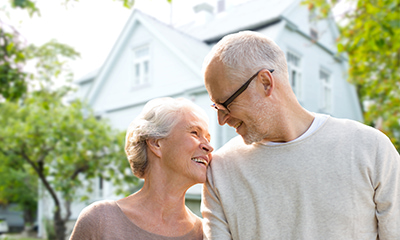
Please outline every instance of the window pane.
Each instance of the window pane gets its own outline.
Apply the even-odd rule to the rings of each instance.
[[[136,64],[135,65],[135,75],[136,77],[140,77],[140,64],[138,63]]]
[[[296,86],[296,71],[293,70],[291,74],[292,76],[291,75],[292,80],[292,84],[291,82],[293,90],[295,90]]]
[[[300,62],[299,56],[298,58],[296,55],[295,55],[289,52],[288,52],[287,56],[287,60],[289,64],[291,64],[295,66],[299,66]]]
[[[136,64],[135,65],[135,75],[134,73],[135,78],[134,80],[135,84],[140,84],[140,64],[138,63]]]
[[[323,110],[328,112],[332,110],[331,108],[332,106],[331,97],[332,99],[332,88],[330,82],[330,74],[324,71],[320,70],[319,74],[322,93],[322,102]]]
[[[144,61],[143,65],[144,63],[144,73],[145,75],[149,73],[149,62],[148,61]]]

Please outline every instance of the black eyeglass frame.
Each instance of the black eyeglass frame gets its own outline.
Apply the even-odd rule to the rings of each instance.
[[[223,109],[219,109],[217,105],[221,105],[229,112],[231,111],[228,109],[228,105],[236,99],[241,93],[245,91],[251,82],[259,73],[260,72],[266,68],[263,68],[258,71],[248,80],[232,95],[224,102],[222,103],[215,103],[210,106],[214,108],[217,110],[221,110]],[[274,69],[266,69],[271,73],[275,72],[274,71]]]

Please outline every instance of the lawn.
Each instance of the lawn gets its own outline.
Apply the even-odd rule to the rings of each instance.
[[[21,237],[17,235],[0,235],[0,240],[38,240],[39,238],[22,237]]]

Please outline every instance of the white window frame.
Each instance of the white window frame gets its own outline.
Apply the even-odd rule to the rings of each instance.
[[[302,101],[303,97],[303,89],[302,72],[301,68],[302,64],[301,65],[302,60],[299,54],[294,53],[294,52],[289,50],[287,53],[287,61],[289,76],[289,81],[293,91],[299,101]]]
[[[333,97],[332,78],[332,74],[328,71],[322,68],[319,71],[320,92],[321,111],[327,113],[331,113],[333,109]]]
[[[98,196],[99,198],[103,198],[104,196],[104,182],[105,184],[104,178],[102,178],[101,176],[97,178],[97,182]]]
[[[150,55],[150,46],[148,45],[143,45],[143,46],[132,48],[132,76],[133,86],[136,87],[146,85],[150,83],[151,60]]]

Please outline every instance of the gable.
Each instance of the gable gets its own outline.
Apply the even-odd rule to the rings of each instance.
[[[120,48],[119,53],[103,76],[105,80],[97,91],[98,92],[92,104],[97,111],[104,112],[123,107],[136,104],[147,101],[152,98],[177,94],[186,90],[203,84],[201,77],[188,67],[186,63],[180,58],[141,23],[137,22],[134,26],[129,36],[122,47]],[[135,84],[135,52],[139,49],[148,49],[148,55],[149,73],[147,82],[139,85]],[[199,74],[201,66],[198,66]]]
[[[177,94],[189,89],[203,85],[201,74],[201,64],[205,56],[209,51],[210,47],[200,41],[176,31],[169,26],[162,23],[136,10],[135,10],[116,43],[100,72],[94,81],[87,95],[88,102],[100,113],[127,106],[147,101],[152,98]],[[135,75],[137,59],[136,54],[140,48],[145,49],[148,60],[144,65],[147,67],[139,67],[147,70],[146,80],[144,84],[136,84]]]

